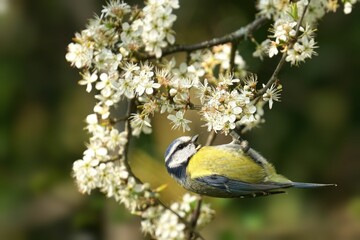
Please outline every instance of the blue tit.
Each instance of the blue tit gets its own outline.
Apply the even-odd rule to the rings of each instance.
[[[165,154],[165,164],[168,172],[178,183],[186,189],[201,195],[224,198],[253,197],[279,193],[283,193],[285,188],[295,187],[296,188],[312,188],[335,185],[333,184],[325,184],[293,182],[281,175],[276,173],[274,166],[252,148],[244,149],[239,142],[235,140],[228,144],[213,146],[201,146],[196,143],[198,135],[193,137],[183,136],[178,138],[171,143],[168,147]]]

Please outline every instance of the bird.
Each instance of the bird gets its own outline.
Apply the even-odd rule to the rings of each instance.
[[[239,198],[263,196],[281,193],[284,193],[286,188],[313,188],[329,186],[336,186],[336,184],[329,184],[294,182],[282,175],[277,173],[273,165],[266,160],[262,155],[250,147],[242,145],[241,141],[235,139],[231,142],[227,144],[208,146],[202,146],[197,143],[198,135],[193,136],[182,136],[174,140],[168,147],[165,153],[165,165],[169,174],[183,187],[188,190],[204,196],[223,198]]]

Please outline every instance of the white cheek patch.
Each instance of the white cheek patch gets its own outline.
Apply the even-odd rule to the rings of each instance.
[[[183,136],[177,139],[169,145],[168,149],[166,151],[165,160],[166,164],[174,154],[174,153],[179,145],[183,143],[188,142],[191,140],[191,137],[187,136]]]
[[[173,144],[173,145],[167,152],[167,154],[165,160],[166,164],[170,159],[170,156],[171,158],[174,152],[178,146],[178,144]]]
[[[188,162],[188,161],[196,152],[195,146],[193,144],[189,144],[188,146],[180,150],[178,150],[172,155],[171,160],[169,159],[166,161],[169,168],[173,168],[178,167]]]
[[[181,166],[183,162],[185,162],[182,156],[179,155],[181,154],[174,154],[171,160],[171,161],[168,162],[168,167],[171,168],[175,168],[180,166],[180,164]]]

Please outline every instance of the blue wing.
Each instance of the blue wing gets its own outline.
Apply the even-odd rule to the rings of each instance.
[[[223,176],[217,175],[211,175],[207,176],[201,177],[194,179],[194,180],[205,184],[224,192],[224,193],[228,193],[233,197],[251,197],[261,196],[279,193],[285,193],[281,189],[290,187],[293,185],[290,183],[285,183],[281,184],[277,183],[264,183],[256,184],[248,183],[227,178]]]

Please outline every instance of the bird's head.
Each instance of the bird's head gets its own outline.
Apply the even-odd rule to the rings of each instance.
[[[193,155],[197,152],[199,146],[196,142],[198,138],[198,134],[192,137],[188,136],[183,136],[176,139],[169,145],[165,153],[165,164],[169,173],[179,181],[183,177],[185,177],[186,169],[188,162]]]

